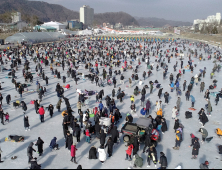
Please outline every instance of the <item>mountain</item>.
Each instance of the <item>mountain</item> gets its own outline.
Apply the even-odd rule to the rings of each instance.
[[[72,19],[78,19],[79,17],[79,12],[73,11],[66,8],[60,5],[53,4],[49,4],[45,2],[37,1],[17,0],[0,0],[0,14],[2,14],[6,12],[14,11],[18,12],[17,11],[22,13],[22,18],[25,16],[33,16],[35,15],[40,19],[38,20],[46,22],[51,21],[64,21]]]
[[[97,24],[102,25],[103,22],[112,24],[110,25],[115,25],[117,23],[122,23],[124,25],[132,25],[139,26],[139,25],[136,19],[130,15],[124,12],[105,12],[107,13],[103,13],[95,14],[94,17],[94,22]]]
[[[145,17],[134,17],[138,22],[140,26],[147,26],[162,27],[167,24],[169,24],[171,26],[190,26],[193,24],[189,22],[178,21],[166,20],[162,18],[149,17],[143,18]]]
[[[22,16],[22,20],[28,21],[30,20],[30,16],[36,16],[38,17],[40,21],[46,22],[51,21],[57,21],[59,22],[68,20],[73,19],[79,19],[79,12],[73,11],[66,8],[60,5],[46,3],[46,2],[39,1],[17,0],[0,0],[0,14],[13,11],[18,12],[16,11],[21,12]],[[120,22],[124,24],[122,25],[138,25],[138,23],[135,18],[128,14],[123,12],[110,12],[108,13],[103,13],[95,14],[94,18],[95,22],[93,23],[100,25],[102,25],[104,22],[112,24],[118,23]]]

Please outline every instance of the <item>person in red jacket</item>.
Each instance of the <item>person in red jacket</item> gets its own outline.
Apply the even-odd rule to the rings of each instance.
[[[44,117],[45,111],[42,105],[41,107],[38,112],[39,112],[40,117],[40,121],[43,122],[44,122]]]
[[[128,144],[128,149],[126,151],[126,159],[124,160],[128,160],[128,156],[130,158],[129,161],[131,161],[132,160],[131,155],[133,149],[133,145],[132,144]]]
[[[85,133],[86,137],[86,142],[90,143],[90,136],[89,129],[86,129]]]
[[[76,159],[75,155],[76,157],[76,150],[77,152],[76,145],[77,144],[73,144],[71,147],[71,157],[72,157],[70,161],[73,162],[74,159],[74,163],[77,164]]]

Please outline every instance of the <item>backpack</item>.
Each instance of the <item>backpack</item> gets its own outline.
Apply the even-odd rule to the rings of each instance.
[[[187,119],[192,118],[192,112],[186,111],[185,114],[185,118]]]

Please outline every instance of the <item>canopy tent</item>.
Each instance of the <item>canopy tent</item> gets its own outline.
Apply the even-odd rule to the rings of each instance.
[[[36,43],[48,42],[55,41],[60,41],[58,40],[66,38],[66,36],[60,33],[56,32],[23,32],[21,33],[17,33],[11,36],[6,38],[5,43],[16,43],[14,44],[20,43],[25,41],[26,42],[31,44]]]

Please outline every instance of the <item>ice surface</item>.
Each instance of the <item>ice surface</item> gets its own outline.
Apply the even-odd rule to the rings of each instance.
[[[4,112],[8,112],[10,116],[10,122],[4,126],[0,123],[0,145],[3,151],[2,157],[5,162],[0,165],[1,169],[6,168],[28,168],[27,148],[30,142],[35,142],[39,136],[44,140],[44,153],[40,158],[35,152],[33,156],[38,158],[38,163],[41,164],[43,169],[55,169],[59,168],[66,169],[74,169],[79,166],[70,162],[71,157],[69,152],[65,147],[65,141],[63,136],[62,121],[62,115],[55,110],[53,118],[50,118],[48,111],[45,116],[45,123],[40,123],[39,116],[35,112],[34,105],[29,104],[30,101],[38,98],[37,93],[25,93],[22,98],[26,103],[28,108],[27,113],[29,119],[31,131],[24,131],[23,112],[21,108],[12,111],[12,103],[9,107],[5,101],[6,94],[11,94],[13,101],[20,99],[14,96],[19,96],[10,80],[4,77],[9,73],[6,71],[0,74],[3,90],[1,90],[4,98],[3,103],[3,108]],[[151,77],[146,79],[142,86],[137,85],[141,89],[143,85],[147,84],[151,81],[158,80],[163,88],[163,92],[168,91],[170,95],[169,105],[163,104],[163,113],[167,121],[168,131],[163,135],[161,134],[162,141],[157,145],[158,158],[161,151],[166,154],[168,161],[168,168],[174,168],[180,165],[184,168],[198,168],[201,163],[208,159],[210,168],[222,168],[221,156],[218,153],[217,145],[222,144],[220,139],[215,135],[215,128],[222,128],[221,123],[222,113],[221,100],[216,107],[214,101],[215,97],[211,96],[211,102],[213,109],[212,115],[205,127],[208,131],[209,135],[215,138],[209,143],[201,144],[197,160],[191,160],[192,148],[187,147],[191,144],[190,132],[201,140],[201,135],[198,131],[200,127],[197,112],[207,104],[204,98],[204,93],[199,92],[200,86],[200,82],[196,87],[195,84],[191,93],[196,99],[195,107],[197,110],[193,111],[193,118],[189,119],[185,119],[185,113],[191,105],[191,102],[185,100],[185,93],[182,91],[181,102],[181,110],[178,117],[184,126],[183,139],[179,152],[171,148],[175,145],[175,134],[173,129],[174,121],[171,117],[172,109],[176,104],[177,97],[175,89],[173,93],[170,92],[169,81],[169,76],[171,72],[175,77],[178,72],[173,71],[173,66],[178,60],[178,67],[180,67],[180,59],[171,58],[167,77],[164,81],[162,75],[163,71],[161,67],[157,73],[155,66]],[[96,169],[116,169],[118,168],[125,169],[131,166],[131,162],[125,160],[125,153],[126,147],[120,134],[121,143],[114,147],[113,156],[107,159],[103,165],[97,160],[88,160],[87,158],[90,147],[93,146],[99,147],[99,139],[93,139],[91,144],[85,143],[85,136],[81,133],[81,142],[77,144],[77,161],[83,168]],[[100,88],[86,79],[86,81],[80,80],[76,86],[73,80],[67,78],[67,84],[70,83],[71,89],[65,91],[65,97],[69,98],[73,110],[75,111],[74,116],[78,117],[76,105],[78,99],[76,89],[87,90],[99,90],[104,89],[105,95],[111,96],[112,86],[107,86]],[[123,117],[118,125],[119,131],[125,122],[125,115],[130,112],[130,95],[132,95],[135,85],[131,88],[125,88],[128,83],[128,78],[131,77],[132,70],[128,70],[124,72],[125,80],[125,84],[120,86],[119,79],[117,75],[117,88],[121,87],[126,94],[122,104],[115,97],[116,103]],[[210,79],[210,73],[214,65],[213,60],[200,61],[194,57],[194,62],[197,66],[193,73],[187,72],[181,76],[180,87],[182,90],[182,84],[185,79],[189,83],[191,77],[199,73],[199,69],[207,68],[206,77],[200,79],[205,82],[205,91],[212,83],[212,79]],[[48,65],[47,69],[43,66],[46,74],[49,78],[49,86],[46,86],[47,92],[41,104],[46,107],[51,103],[55,107],[57,100],[55,89],[57,82],[63,85],[62,81],[52,76]],[[155,118],[155,103],[158,98],[157,94],[159,90],[154,88],[153,94],[149,95],[149,89],[147,90],[146,99],[149,98],[152,102],[151,115]],[[4,142],[5,137],[9,135],[20,135],[25,136],[25,142],[21,143]],[[57,141],[61,148],[59,151],[53,151],[48,147],[53,137],[57,137]],[[221,72],[216,72],[215,77],[218,81],[218,87],[212,91],[217,92],[221,89],[222,79]],[[92,108],[99,105],[95,101],[95,95],[90,98],[89,106],[82,109],[84,111],[88,108]],[[147,155],[142,153],[143,144],[141,144],[138,154],[143,157],[144,161],[143,169],[145,169],[147,165],[146,159]],[[137,110],[139,116],[140,108],[140,95],[134,97]],[[19,67],[19,71],[16,74],[20,82],[24,82],[22,75],[22,67]],[[142,72],[147,70],[143,61],[138,74],[142,80]],[[56,68],[61,72],[61,77],[66,75],[67,65],[64,72],[61,67]],[[34,82],[29,89],[36,89],[35,82],[38,76],[34,74]],[[84,69],[84,65],[80,65],[79,72],[84,72],[85,74],[89,71]],[[185,54],[184,66],[188,64],[187,52]],[[156,57],[151,57],[150,61],[156,65],[155,61]],[[39,79],[41,85],[45,86],[45,81]],[[17,160],[11,160],[11,156],[17,156]],[[65,110],[65,105],[63,101],[61,110]],[[35,66],[32,61],[31,67],[33,71]],[[137,61],[134,61],[133,67],[137,66]],[[102,70],[104,67],[100,67],[100,78]],[[151,168],[154,168],[154,164],[151,162]],[[134,116],[134,123],[138,119]],[[164,101],[163,95],[161,98]]]

